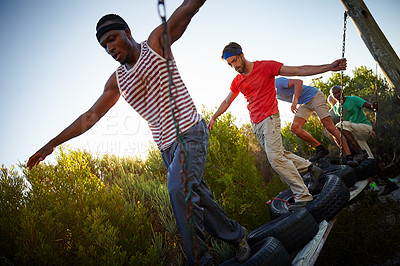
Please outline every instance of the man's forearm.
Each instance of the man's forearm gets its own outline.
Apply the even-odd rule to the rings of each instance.
[[[326,72],[331,70],[332,67],[331,64],[325,64],[323,65],[306,65],[299,68],[299,71],[298,76],[307,76],[319,74]]]
[[[229,106],[226,102],[226,100],[224,100],[221,104],[217,110],[214,114],[212,118],[214,120],[215,120],[227,110]]]
[[[280,74],[278,75],[289,76],[307,76],[311,75],[320,74],[329,71],[333,71],[346,70],[347,64],[347,60],[344,58],[336,60],[334,62],[330,64],[318,65],[314,65],[292,66],[287,66],[283,65],[280,69],[278,73]]]
[[[63,143],[84,133],[92,127],[100,118],[99,116],[89,111],[88,111],[76,119],[71,125],[64,129],[61,133],[51,140],[50,140],[48,144],[49,144],[54,147],[55,147]]]

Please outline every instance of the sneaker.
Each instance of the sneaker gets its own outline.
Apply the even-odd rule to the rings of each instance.
[[[352,155],[346,155],[345,161],[344,163],[351,167],[353,167],[353,168],[359,165],[357,161],[354,160]]]
[[[378,195],[383,196],[387,195],[396,190],[400,188],[393,182],[390,182],[389,184],[388,182],[384,189],[385,190]]]
[[[361,150],[361,151],[356,152],[354,156],[354,160],[358,162],[364,161],[363,160],[368,158],[368,155],[366,151],[365,150]]]
[[[243,236],[236,249],[236,259],[240,262],[247,260],[250,255],[251,250],[250,247],[247,242],[247,229],[243,227],[242,227],[244,232]]]
[[[315,154],[308,160],[311,162],[316,162],[323,157],[329,154],[329,152],[326,148],[322,149],[316,150]]]
[[[310,191],[314,191],[317,187],[319,183],[319,179],[323,176],[324,173],[321,168],[318,167],[312,164],[309,167],[308,172],[311,178],[310,179],[308,186],[308,190]]]
[[[375,182],[372,182],[369,184],[370,190],[375,191],[379,191],[379,189],[376,184]]]
[[[298,209],[307,207],[312,201],[299,201],[301,202],[296,202],[290,205],[289,205],[288,209],[289,211],[293,211]]]

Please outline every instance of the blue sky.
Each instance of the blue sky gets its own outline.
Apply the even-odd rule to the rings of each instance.
[[[0,0],[0,47],[1,51],[0,70],[0,119],[1,123],[0,140],[0,163],[8,166],[26,162],[32,154],[60,132],[93,104],[101,94],[106,80],[119,65],[98,44],[95,37],[95,25],[101,16],[108,13],[116,13],[125,18],[131,28],[136,41],[143,41],[160,22],[157,9],[158,1],[142,0],[87,1],[75,0],[65,1],[51,0]],[[270,59],[280,61],[287,65],[320,64],[329,63],[341,57],[344,7],[340,1],[256,0],[247,1],[237,0],[224,1],[216,0],[207,2],[192,21],[182,38],[173,45],[173,51],[183,78],[199,111],[204,105],[208,110],[217,107],[228,93],[230,83],[236,73],[220,59],[221,49],[231,41],[236,41],[242,45],[246,58],[250,60]],[[121,98],[105,117],[93,128],[83,135],[66,143],[71,147],[85,149],[95,154],[113,153],[121,156],[130,155],[145,155],[153,140],[147,125]],[[400,0],[364,0],[367,6],[396,52],[400,52],[399,18]],[[375,62],[358,33],[351,19],[348,24],[345,56],[348,60],[348,70],[344,73],[350,75],[355,67],[363,65],[375,70]],[[240,95],[229,109],[237,119],[237,125],[249,122],[245,100]],[[291,120],[289,105],[279,104],[283,122]],[[166,0],[167,17],[182,1]],[[305,84],[309,84],[313,78],[322,76],[324,81],[332,74],[326,74],[303,78]],[[48,157],[48,163],[55,159],[53,155]]]

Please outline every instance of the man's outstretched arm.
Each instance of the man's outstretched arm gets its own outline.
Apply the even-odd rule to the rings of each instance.
[[[69,126],[65,129],[58,135],[50,141],[29,158],[27,165],[30,170],[41,161],[43,161],[48,155],[52,153],[57,146],[73,138],[82,134],[91,128],[108,111],[117,101],[120,95],[120,93],[116,83],[115,72],[108,81],[106,85],[103,93],[93,106],[86,112],[80,116]]]
[[[169,45],[171,45],[181,37],[187,28],[190,22],[193,17],[198,11],[202,5],[207,1],[205,0],[186,0],[175,10],[167,21],[168,29],[169,33],[168,35],[169,41]],[[165,28],[163,24],[161,24],[151,33],[148,39],[148,43],[153,50],[159,54],[166,58],[167,56],[166,51],[164,51],[165,44],[165,40],[164,35]]]
[[[167,22],[170,36],[171,40],[171,45],[182,36],[194,15],[198,12],[201,7],[207,0],[185,0],[173,13]]]
[[[227,110],[235,98],[237,97],[238,93],[236,93],[230,92],[227,97],[221,104],[210,120],[208,124],[208,127],[209,131],[212,130],[213,125],[215,122],[215,120]]]
[[[347,66],[347,60],[344,58],[336,60],[334,62],[330,64],[319,65],[315,65],[293,66],[287,66],[283,65],[280,69],[279,71],[279,75],[286,76],[308,76],[323,73],[329,71],[333,71],[346,70]]]

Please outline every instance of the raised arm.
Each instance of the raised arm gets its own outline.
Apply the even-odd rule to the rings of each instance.
[[[84,113],[80,116],[70,125],[65,129],[58,135],[50,141],[33,155],[28,160],[27,166],[31,169],[41,161],[43,161],[48,155],[52,153],[55,148],[59,145],[73,138],[82,134],[91,128],[100,118],[106,114],[109,109],[116,103],[120,95],[119,89],[118,89],[116,81],[115,72],[110,78],[106,84],[104,91],[100,97],[88,111]]]
[[[220,106],[214,114],[208,124],[208,127],[209,131],[212,130],[213,125],[215,122],[215,120],[227,110],[233,101],[237,96],[240,93],[236,93],[230,92],[226,98],[221,104]]]
[[[200,8],[207,0],[185,0],[172,14],[167,21],[167,24],[169,32],[169,44],[171,45],[181,37],[185,31],[194,15],[197,13]],[[151,33],[148,39],[148,43],[152,49],[164,57],[166,56],[163,46],[165,41],[164,36],[164,25],[161,24]]]
[[[194,15],[198,12],[200,8],[207,0],[185,0],[173,13],[167,22],[170,36],[171,40],[171,45],[182,36]]]
[[[287,66],[283,65],[280,69],[279,71],[279,75],[286,76],[308,76],[323,73],[329,71],[333,71],[346,70],[347,64],[347,60],[344,58],[336,60],[334,62],[330,64],[319,65],[315,65],[293,66]]]
[[[289,79],[288,83],[288,87],[290,88],[294,86],[294,92],[292,100],[291,110],[293,113],[297,113],[298,111],[297,107],[298,101],[298,99],[301,93],[303,86],[303,81],[299,79]]]

